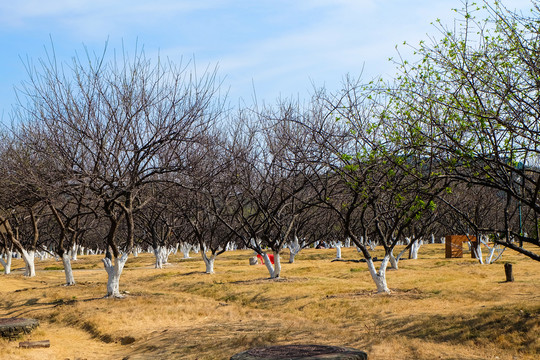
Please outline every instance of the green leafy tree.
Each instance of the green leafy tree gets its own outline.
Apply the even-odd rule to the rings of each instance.
[[[417,61],[400,60],[401,72],[394,84],[383,91],[390,96],[391,117],[405,128],[418,133],[426,144],[421,150],[441,164],[444,174],[456,182],[491,188],[504,195],[502,222],[479,228],[480,232],[494,234],[494,241],[539,261],[540,191],[540,143],[538,139],[540,127],[540,64],[537,59],[540,46],[540,12],[537,1],[533,2],[529,13],[524,15],[507,9],[499,2],[485,2],[480,5],[466,3],[462,9],[456,11],[457,19],[453,28],[436,23],[439,34],[427,42],[422,42],[414,48]],[[515,207],[529,216],[511,216]]]

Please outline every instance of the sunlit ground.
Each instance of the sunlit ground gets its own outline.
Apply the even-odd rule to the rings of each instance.
[[[282,344],[321,344],[353,347],[366,351],[371,359],[537,359],[540,355],[540,264],[507,249],[501,260],[491,265],[481,265],[466,252],[463,259],[444,259],[444,245],[434,244],[421,247],[418,260],[401,260],[398,271],[388,271],[388,283],[392,295],[378,295],[364,263],[331,261],[335,256],[335,250],[302,250],[294,264],[287,264],[288,252],[284,250],[282,278],[276,281],[269,280],[266,268],[262,265],[248,266],[249,251],[228,252],[217,258],[214,275],[203,274],[204,264],[197,254],[186,260],[172,254],[165,269],[153,269],[153,255],[145,254],[129,259],[121,279],[121,290],[127,292],[125,299],[104,299],[107,278],[99,256],[81,256],[73,264],[77,285],[65,288],[61,263],[51,259],[37,262],[37,277],[29,279],[22,276],[22,260],[14,260],[12,275],[0,275],[0,317],[32,317],[40,320],[41,326],[31,334],[14,341],[0,340],[0,359],[227,359],[236,353],[255,346]],[[19,340],[51,340],[49,349],[18,349]],[[503,262],[513,263],[515,282],[506,284]],[[352,248],[343,250],[343,259],[358,260],[361,256]]]

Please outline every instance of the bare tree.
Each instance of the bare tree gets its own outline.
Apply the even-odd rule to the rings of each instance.
[[[100,56],[86,54],[86,58],[75,57],[70,64],[59,64],[52,54],[39,61],[37,66],[28,63],[28,80],[20,93],[29,103],[21,102],[18,114],[24,126],[40,127],[46,135],[45,142],[33,149],[58,160],[64,172],[70,175],[70,183],[84,184],[99,202],[101,214],[108,220],[109,226],[105,241],[111,255],[103,259],[108,275],[107,297],[120,297],[119,281],[123,268],[134,245],[134,214],[146,204],[148,192],[143,190],[148,184],[160,181],[165,174],[184,170],[185,166],[180,156],[221,112],[221,105],[215,101],[218,89],[214,72],[205,72],[200,78],[188,72],[187,67],[169,61],[152,63],[141,50],[136,50],[134,56],[130,57],[123,53],[121,57],[108,60],[106,51]],[[121,226],[126,232],[119,233]]]
[[[178,224],[181,214],[176,213],[172,198],[183,195],[176,192],[174,192],[170,185],[166,185],[162,183],[156,183],[148,187],[146,191],[150,191],[149,200],[143,208],[136,213],[136,228],[139,232],[142,242],[151,246],[153,250],[156,260],[155,267],[161,269],[167,263],[169,254],[172,250],[173,231]]]
[[[0,193],[0,225],[3,229],[4,243],[15,248],[21,255],[25,263],[25,276],[35,277],[35,269],[34,258],[36,253],[42,246],[40,239],[40,222],[45,213],[45,205],[43,201],[47,191],[43,185],[55,179],[54,169],[51,171],[52,162],[31,152],[21,140],[13,134],[9,136],[4,136],[0,156],[3,176]]]

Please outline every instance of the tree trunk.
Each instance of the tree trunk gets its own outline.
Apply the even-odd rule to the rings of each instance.
[[[294,263],[295,257],[297,253],[295,253],[292,249],[288,249],[290,250],[289,263]]]
[[[412,241],[414,242],[413,243],[410,248],[409,255],[409,259],[417,259],[419,248],[420,248],[422,244],[422,240],[416,239]]]
[[[30,277],[34,277],[36,275],[35,272],[35,259],[34,254],[35,256],[35,252],[34,250],[30,250],[26,251],[25,249],[22,249],[22,257],[25,263],[25,271],[24,276]]]
[[[472,255],[473,259],[475,257],[479,260],[480,264],[484,264],[483,259],[483,255],[481,247],[481,241],[476,241],[472,247],[471,248]]]
[[[78,260],[77,255],[78,257],[78,245],[76,244],[74,244],[71,250],[71,260],[76,261]]]
[[[397,259],[396,257],[395,257],[392,250],[389,257],[389,260],[391,267],[392,270],[397,270],[399,269],[398,265],[399,259],[402,253],[399,254]]]
[[[75,285],[75,282],[71,265],[71,258],[69,253],[64,252],[62,256],[62,260],[64,268],[66,283],[67,286]]]
[[[270,276],[271,279],[275,279],[280,277],[281,266],[280,261],[279,252],[273,252],[274,256],[274,265],[272,265],[271,261],[267,253],[263,253],[262,256],[266,267],[269,272]]]
[[[386,279],[386,270],[390,257],[389,255],[385,255],[381,264],[379,271],[377,271],[373,262],[372,258],[366,259],[367,261],[368,268],[370,272],[372,278],[377,288],[377,293],[391,293],[387,286]]]
[[[214,274],[214,265],[216,256],[213,254],[209,257],[207,257],[204,251],[201,251],[203,259],[205,263],[206,269],[205,273],[210,274]]]
[[[0,257],[0,262],[4,268],[4,273],[7,274],[5,275],[10,274],[11,270],[12,257],[12,253],[11,251],[7,251],[6,255],[5,253],[6,258],[4,261],[4,259]]]
[[[270,275],[270,278],[274,278],[274,268],[272,264],[271,263],[270,259],[266,253],[263,253],[262,255],[264,264],[267,268],[268,271]]]
[[[120,298],[124,297],[120,294],[119,287],[119,280],[125,264],[128,258],[128,253],[123,253],[120,258],[116,257],[114,259],[114,265],[109,258],[102,259],[106,271],[108,275],[107,288],[107,298]]]
[[[275,251],[273,252],[274,256],[274,272],[272,278],[278,278],[280,277],[281,267],[280,256],[279,251]]]
[[[157,246],[157,247],[153,249],[154,254],[156,258],[155,268],[158,269],[162,269],[164,264],[167,262],[167,250],[165,246]]]
[[[288,247],[290,252],[289,263],[294,263],[295,257],[300,251],[302,247],[305,243],[303,240],[302,245],[299,242],[297,237],[295,236],[293,241],[290,242]]]
[[[187,243],[182,243],[180,246],[180,250],[183,254],[183,258],[186,259],[190,258],[189,254],[191,249],[192,249],[192,245]]]
[[[342,258],[341,253],[341,244],[337,244],[335,245],[336,251],[336,259],[340,259]]]

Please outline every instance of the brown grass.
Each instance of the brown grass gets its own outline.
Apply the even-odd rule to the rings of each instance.
[[[50,349],[19,349],[17,341],[0,340],[0,358],[12,359],[227,359],[233,354],[251,347],[275,344],[313,343],[354,347],[368,352],[369,359],[537,359],[540,355],[540,264],[510,251],[505,252],[502,261],[513,262],[515,282],[505,284],[503,262],[483,266],[469,258],[444,260],[444,245],[424,245],[420,250],[419,259],[400,261],[400,270],[387,272],[392,295],[377,295],[365,264],[350,262],[331,262],[335,254],[334,250],[303,250],[294,264],[283,263],[282,280],[270,281],[265,266],[248,266],[249,250],[226,253],[216,259],[216,275],[203,274],[204,265],[200,258],[184,260],[175,255],[170,258],[171,265],[162,270],[153,269],[154,258],[150,253],[129,259],[121,279],[121,289],[129,292],[124,300],[104,299],[106,276],[99,256],[83,256],[74,264],[77,286],[63,287],[64,276],[53,259],[37,262],[37,277],[30,279],[22,277],[22,261],[14,260],[14,274],[0,276],[0,317],[38,317],[42,326],[22,340],[51,340]],[[354,249],[343,249],[344,259],[360,259]]]

